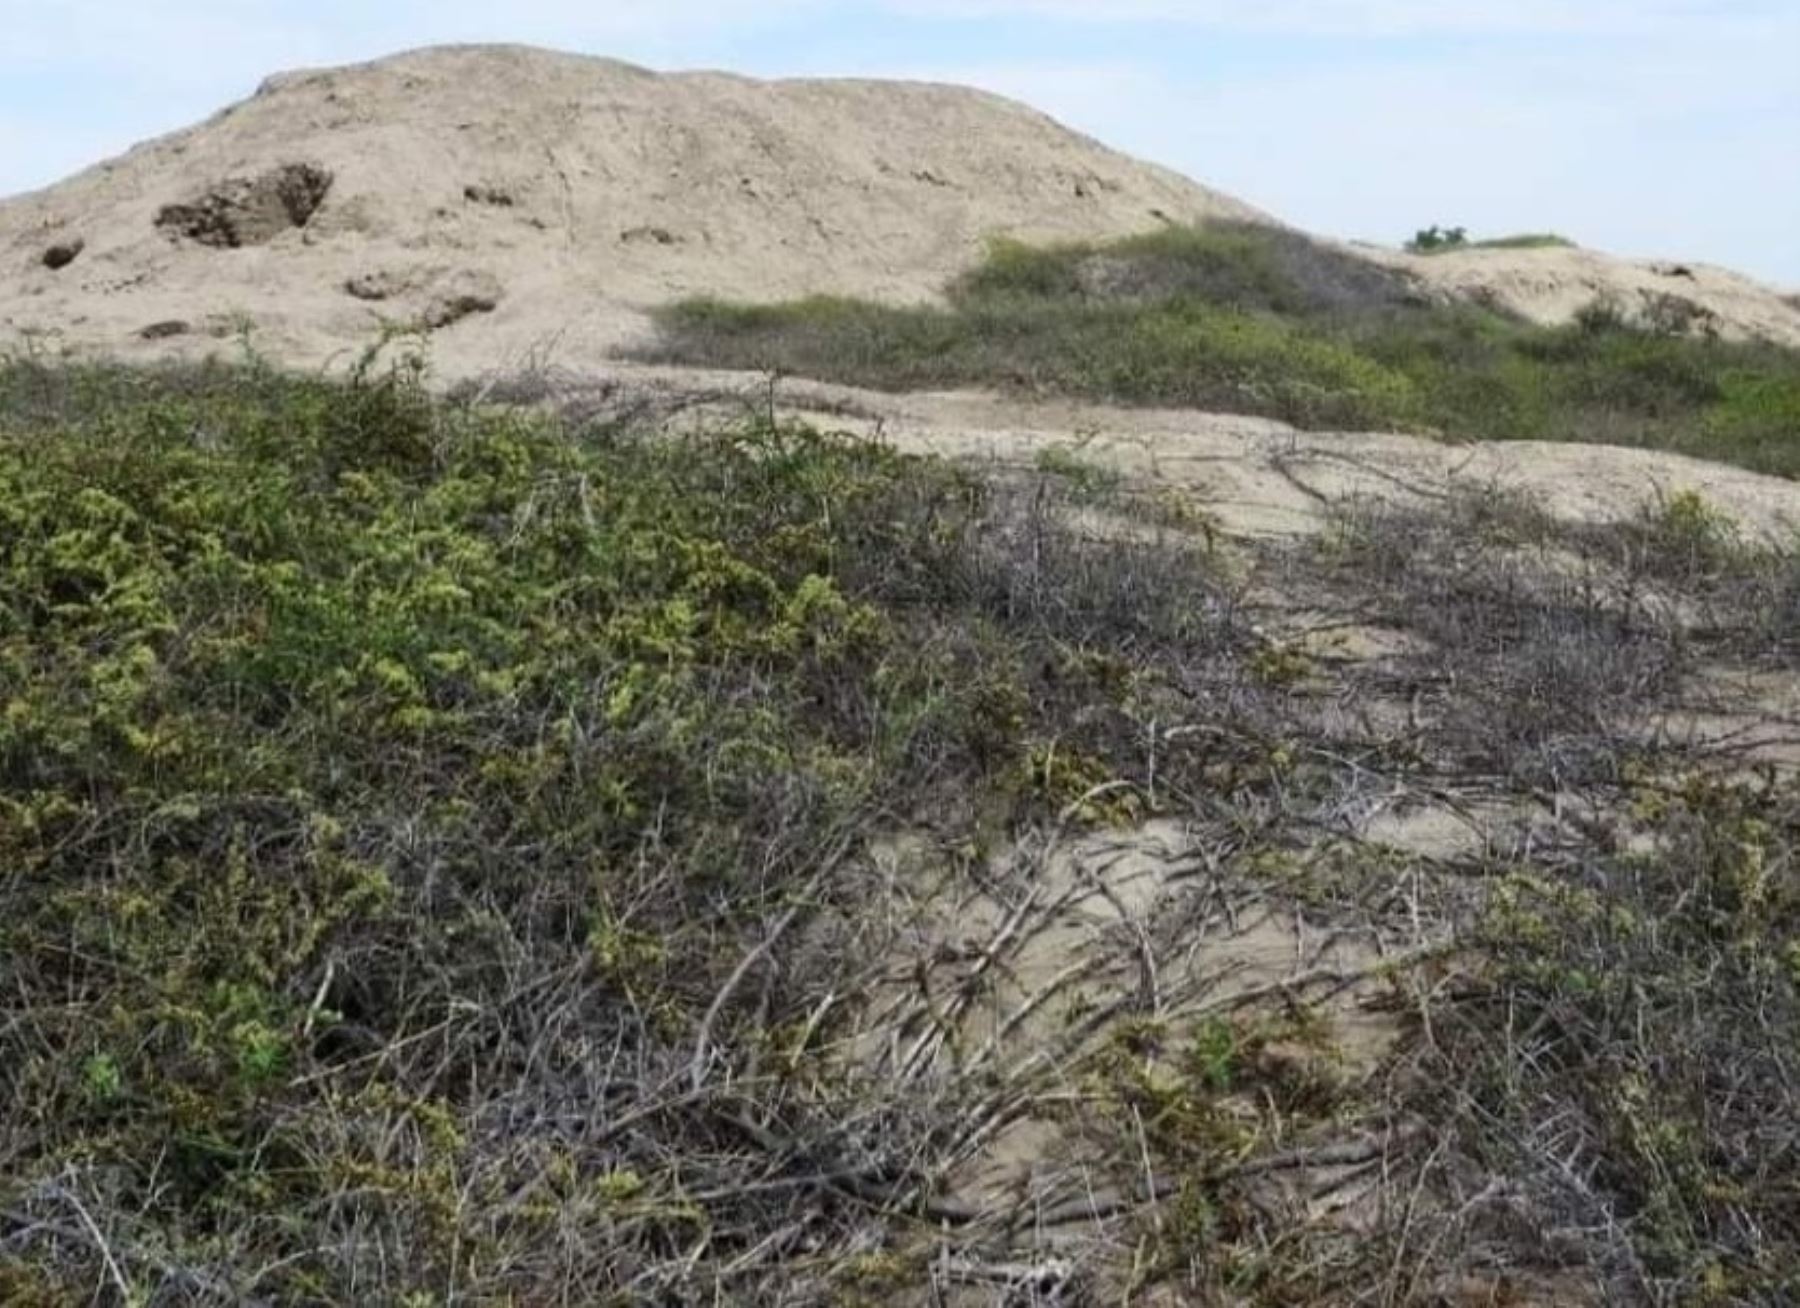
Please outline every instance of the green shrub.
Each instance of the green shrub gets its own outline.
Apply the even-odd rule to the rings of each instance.
[[[953,298],[970,301],[1015,296],[1044,298],[1077,296],[1082,290],[1079,271],[1082,261],[1092,256],[1095,248],[1089,244],[1068,244],[1044,248],[1009,239],[1000,239],[990,243],[983,261],[951,287]]]
[[[1420,229],[1407,244],[1407,249],[1416,253],[1435,253],[1467,247],[1467,228],[1457,227],[1445,229],[1435,224],[1428,228]]]
[[[1185,541],[1099,546],[1061,526],[1058,483],[1015,489],[869,443],[754,422],[675,441],[433,402],[408,371],[337,384],[222,368],[145,373],[0,367],[0,1103],[0,1213],[52,1209],[72,1184],[155,1258],[123,1267],[149,1300],[206,1276],[220,1300],[392,1301],[459,1282],[490,1298],[541,1298],[556,1275],[536,1263],[554,1231],[529,1213],[562,1212],[594,1293],[625,1287],[642,1260],[685,1240],[702,1217],[675,1156],[710,1157],[719,1108],[695,1102],[604,1132],[621,1078],[639,1076],[645,1104],[715,1047],[727,1100],[767,1040],[752,1005],[708,1015],[730,971],[784,910],[856,901],[849,851],[922,814],[951,827],[1052,812],[1064,794],[1020,782],[1048,746],[1128,780],[1139,771],[1136,696],[1153,693],[1161,656],[1187,667],[1238,639],[1215,601],[1203,552]],[[101,1264],[33,1226],[48,1280],[92,1287]],[[1057,672],[1091,650],[1124,671],[1106,680]],[[602,1178],[592,1202],[545,1192],[577,1174]],[[36,1271],[0,1263],[0,1285],[33,1285]],[[813,1009],[803,956],[783,971]]]

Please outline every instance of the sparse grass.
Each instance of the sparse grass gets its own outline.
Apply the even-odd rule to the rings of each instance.
[[[1541,851],[1533,866],[1502,871],[1469,941],[1478,959],[1454,1000],[1432,1007],[1430,1035],[1405,1073],[1410,1109],[1446,1126],[1444,1153],[1428,1167],[1426,1183],[1443,1187],[1444,1207],[1405,1230],[1403,1238],[1456,1249],[1472,1266],[1533,1270],[1558,1279],[1563,1293],[1599,1302],[1774,1304],[1789,1302],[1800,1283],[1800,1199],[1794,1186],[1799,1100],[1791,1069],[1800,1053],[1800,885],[1794,876],[1800,837],[1793,784],[1727,783],[1696,776],[1670,783],[1645,780],[1627,793],[1640,841],[1632,851],[1579,841]]]
[[[1789,667],[1800,557],[1742,540],[1731,523],[1695,493],[1673,495],[1622,523],[1577,528],[1556,523],[1532,505],[1499,494],[1463,496],[1429,512],[1376,501],[1345,504],[1319,550],[1324,565],[1365,601],[1356,617],[1422,637],[1421,652],[1397,660],[1390,674],[1418,685],[1454,684],[1434,720],[1435,749],[1466,766],[1513,773],[1524,786],[1614,785],[1632,768],[1647,717],[1678,702],[1690,679],[1702,665]]]
[[[1800,555],[1747,541],[1718,510],[1687,491],[1614,525],[1566,526],[1507,496],[1471,495],[1425,511],[1370,504],[1345,508],[1336,532],[1302,551],[1328,570],[1358,617],[1419,637],[1419,649],[1358,674],[1365,692],[1411,699],[1414,749],[1431,787],[1463,788],[1475,776],[1507,775],[1499,790],[1582,815],[1544,827],[1511,858],[1499,852],[1470,866],[1490,881],[1470,902],[1468,972],[1448,995],[1420,996],[1421,1038],[1395,1069],[1400,1119],[1430,1122],[1438,1141],[1419,1183],[1444,1197],[1434,1213],[1392,1213],[1370,1256],[1410,1266],[1382,1287],[1396,1301],[1433,1300],[1451,1266],[1475,1269],[1500,1300],[1768,1304],[1786,1302],[1800,1283],[1800,1204],[1795,1204],[1796,1106],[1790,1069],[1800,1057],[1800,794],[1790,773],[1746,780],[1648,729],[1658,711],[1692,701],[1694,674],[1707,667],[1793,667]],[[1738,773],[1728,740],[1712,762]],[[1418,1248],[1434,1248],[1440,1261],[1411,1262]]]
[[[1475,306],[1430,304],[1405,278],[1291,233],[1229,225],[1198,230],[1174,229],[1105,246],[995,247],[986,262],[951,287],[947,306],[900,308],[831,298],[761,306],[690,300],[661,313],[662,341],[643,353],[651,359],[795,373],[881,389],[989,386],[1123,403],[1198,407],[1274,417],[1310,429],[1385,428],[1470,438],[1598,441],[1680,451],[1786,475],[1800,474],[1800,353],[1771,345],[1713,339],[1703,313],[1677,296],[1630,308],[1601,306],[1567,327],[1539,328]]]

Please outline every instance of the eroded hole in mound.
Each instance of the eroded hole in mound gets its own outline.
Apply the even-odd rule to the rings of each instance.
[[[292,228],[304,227],[321,205],[331,187],[334,175],[319,165],[307,163],[281,165],[253,178],[227,178],[193,201],[164,207],[157,216],[155,226],[177,238],[216,248],[233,248],[264,243]]]
[[[53,244],[44,251],[41,257],[42,265],[53,271],[62,269],[73,263],[85,249],[85,241],[78,238],[70,241]]]
[[[659,226],[643,225],[626,229],[620,233],[620,241],[625,244],[653,243],[665,247],[677,244],[680,238],[667,229]]]
[[[406,275],[389,270],[382,269],[353,276],[345,281],[343,289],[353,298],[373,302],[380,302],[405,293],[412,288],[413,280]]]
[[[465,269],[447,278],[437,290],[421,317],[421,324],[430,331],[449,326],[471,315],[490,312],[497,308],[504,293],[499,281],[490,273]]]

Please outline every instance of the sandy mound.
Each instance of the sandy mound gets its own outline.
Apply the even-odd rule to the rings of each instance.
[[[1629,261],[1586,249],[1553,247],[1534,249],[1467,249],[1426,256],[1381,251],[1376,257],[1451,295],[1474,299],[1544,324],[1564,323],[1595,302],[1608,302],[1628,318],[1691,331],[1713,331],[1730,338],[1757,337],[1800,346],[1800,299],[1728,270],[1703,264],[1665,260]]]
[[[124,353],[209,349],[249,319],[263,349],[285,360],[310,363],[368,343],[382,318],[445,327],[432,352],[444,376],[459,376],[534,352],[589,363],[641,326],[643,307],[697,291],[753,299],[826,291],[909,300],[929,296],[977,257],[986,238],[1102,238],[1211,217],[1260,217],[1248,206],[1105,148],[1018,104],[970,89],[861,80],[763,82],[715,73],[656,74],[618,62],[511,47],[453,47],[416,52],[366,65],[276,76],[249,100],[53,187],[0,204],[0,348],[23,333],[56,333],[64,342]]]

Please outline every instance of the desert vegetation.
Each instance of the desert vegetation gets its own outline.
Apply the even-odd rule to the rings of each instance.
[[[1635,305],[1600,301],[1565,327],[1534,326],[1481,306],[1433,300],[1403,276],[1288,231],[1223,224],[1201,229],[1172,229],[1115,243],[1036,248],[1003,243],[950,289],[946,306],[905,308],[828,297],[761,306],[693,299],[662,311],[660,341],[640,354],[652,360],[772,370],[878,388],[993,386],[1132,404],[1197,407],[1274,417],[1305,428],[1404,430],[1459,438],[1593,441],[1679,451],[1786,475],[1800,471],[1800,353],[1771,344],[1718,339],[1701,308],[1673,294]]]
[[[1023,467],[954,465],[740,410],[669,433],[627,403],[524,409],[430,397],[415,370],[369,362],[339,383],[249,365],[148,370],[18,361],[0,370],[0,1301],[25,1303],[1070,1302],[1164,1292],[1203,1302],[1787,1302],[1800,1280],[1793,1065],[1800,1056],[1800,811],[1793,782],[1738,737],[1683,729],[1697,713],[1781,718],[1706,671],[1793,671],[1800,564],[1686,494],[1613,527],[1563,525],[1492,493],[1412,506],[1346,502],[1322,536],[1250,546],[1216,541],[1204,514],[1058,449]],[[958,1023],[1067,912],[1047,887],[1072,850],[1159,824],[1180,837],[1156,898],[1131,911],[1102,869],[1076,876],[1116,905],[1087,974],[1054,976],[988,1037]],[[1292,280],[1294,267],[1175,237],[1146,243],[1130,275],[1195,278],[1307,323],[1403,292],[1381,281]],[[1232,990],[1231,941],[1257,915],[1358,954]],[[966,307],[1060,303],[1084,260],[1008,252]],[[1018,1126],[1054,1132],[1057,1162],[1025,1191],[982,1192],[965,1169]],[[1506,813],[1472,844],[1427,849],[1369,834],[1368,814],[1420,808]],[[1379,658],[1348,658],[1320,634],[1378,628],[1407,638]],[[942,931],[946,905],[978,890],[1002,910]],[[1355,1050],[1341,1024],[1349,997],[1387,1036]],[[1046,1031],[1031,1016],[1052,995],[1074,997]],[[1038,1043],[1002,1057],[1014,1026]]]
[[[1405,247],[1412,254],[1437,254],[1470,249],[1513,249],[1572,248],[1575,243],[1564,236],[1548,232],[1529,232],[1471,241],[1466,228],[1435,225],[1418,231]]]

